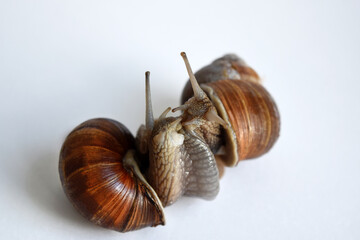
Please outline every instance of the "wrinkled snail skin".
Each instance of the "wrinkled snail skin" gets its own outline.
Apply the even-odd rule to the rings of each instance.
[[[235,166],[241,160],[259,157],[269,151],[276,141],[279,135],[280,129],[280,118],[278,109],[275,102],[269,93],[261,84],[260,78],[255,71],[242,60],[232,53],[216,60],[211,64],[199,70],[185,86],[182,96],[183,105],[179,107],[189,119],[194,118],[209,120],[222,126],[222,131],[219,136],[221,140],[220,145],[224,146],[225,152],[217,155],[217,150],[212,149],[218,162],[223,161],[226,166]],[[201,83],[198,91],[204,91],[206,96],[201,98],[210,98],[211,107],[209,103],[208,110],[199,115],[193,110],[189,111],[188,109],[195,108],[196,104],[189,104],[189,102],[194,101],[198,98],[194,93],[189,86],[193,85],[196,80]],[[186,58],[186,54],[182,53],[183,57]],[[201,124],[196,128],[202,128]],[[218,114],[221,119],[216,118]],[[211,139],[217,139],[216,136]],[[212,111],[212,107],[216,109]],[[209,144],[208,140],[204,140]]]
[[[198,197],[209,200],[214,199],[219,191],[219,177],[218,170],[216,166],[215,158],[211,150],[204,140],[183,129],[180,122],[181,118],[175,118],[169,117],[159,121],[161,121],[162,128],[158,128],[158,123],[155,123],[155,127],[152,135],[149,150],[150,162],[148,179],[151,185],[157,193],[164,206],[168,206],[172,204],[183,195]]]
[[[164,206],[168,206],[175,202],[180,197],[184,194],[185,186],[185,166],[184,159],[182,159],[182,155],[184,138],[183,134],[178,133],[181,127],[180,120],[169,116],[168,118],[160,119],[155,122],[155,126],[149,143],[149,153],[150,161],[148,174],[148,178],[151,185],[157,193]]]
[[[185,164],[186,178],[186,187],[184,195],[189,196],[202,198],[206,200],[213,200],[218,194],[220,189],[219,178],[219,172],[216,161],[214,155],[208,145],[204,140],[197,136],[195,136],[188,132],[184,131],[184,149],[182,159],[183,157]]]
[[[133,151],[135,144],[134,138],[126,127],[120,123],[109,119],[91,119],[81,124],[72,131],[66,139],[61,150],[60,156],[59,169],[62,185],[65,192],[70,201],[79,212],[86,218],[92,222],[103,227],[123,232],[134,230],[149,226],[164,225],[165,221],[161,203],[154,192],[142,176],[134,160]]]

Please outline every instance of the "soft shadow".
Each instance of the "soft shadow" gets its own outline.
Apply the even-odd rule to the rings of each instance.
[[[83,228],[91,229],[104,230],[103,228],[97,227],[81,216],[75,209],[67,198],[61,186],[58,170],[58,153],[54,151],[53,152],[47,151],[49,152],[43,151],[28,160],[33,164],[28,168],[25,185],[26,191],[29,197],[33,202],[36,207],[43,211],[47,212],[52,217],[59,218],[59,221],[69,221],[73,224],[78,225]]]

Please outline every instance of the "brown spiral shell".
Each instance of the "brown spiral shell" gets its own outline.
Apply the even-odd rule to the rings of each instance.
[[[240,80],[222,80],[201,85],[209,97],[217,109],[220,116],[228,123],[230,127],[225,129],[226,135],[225,145],[226,153],[222,158],[227,166],[234,166],[241,160],[255,158],[260,156],[269,151],[276,141],[279,135],[280,127],[280,118],[278,109],[273,99],[266,89],[261,85],[252,81]]]
[[[124,166],[123,159],[126,153],[130,150],[135,148],[135,142],[133,137],[127,128],[119,122],[108,119],[99,118],[89,120],[81,124],[72,131],[67,137],[61,149],[59,167],[60,176],[63,188],[67,196],[78,211],[86,218],[92,222],[103,227],[123,232],[129,231],[149,226],[164,225],[164,218],[161,204],[159,205],[154,193],[144,181],[136,176],[134,169]]]

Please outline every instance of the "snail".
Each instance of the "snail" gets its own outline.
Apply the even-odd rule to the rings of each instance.
[[[108,119],[92,119],[81,124],[72,131],[66,139],[61,150],[59,166],[60,177],[64,191],[76,209],[85,217],[92,222],[101,226],[123,232],[134,230],[148,226],[165,225],[163,207],[171,204],[183,195],[197,196],[206,199],[213,199],[219,191],[219,177],[214,157],[208,146],[202,141],[193,137],[182,128],[181,123],[182,117],[165,117],[171,108],[166,109],[156,121],[153,117],[152,112],[149,78],[149,72],[146,72],[146,125],[139,128],[136,141],[125,126],[118,122]],[[149,156],[149,166],[145,174],[142,173],[139,166],[144,166],[144,162],[138,156],[142,153]]]
[[[241,59],[233,54],[228,54],[216,60],[209,65],[201,69],[194,75],[189,65],[188,68],[190,79],[185,86],[182,94],[181,101],[182,105],[178,109],[190,109],[193,93],[190,86],[198,82],[205,93],[204,96],[208,97],[218,113],[221,119],[217,119],[218,124],[223,126],[223,134],[219,133],[222,139],[219,143],[213,143],[213,145],[223,145],[223,153],[216,154],[218,149],[213,149],[217,159],[227,166],[236,166],[240,160],[256,158],[268,152],[274,144],[279,136],[280,126],[280,118],[278,109],[273,99],[266,89],[262,86],[258,74]],[[190,110],[184,113],[188,118],[194,117]],[[186,59],[186,53],[181,53],[182,57]],[[201,99],[195,93],[195,98]],[[200,119],[204,117],[200,115]],[[219,138],[214,137],[218,141]]]
[[[145,88],[146,104],[145,125],[140,126],[135,139],[124,125],[114,120],[102,118],[88,120],[76,127],[66,138],[60,153],[59,170],[62,186],[67,196],[74,206],[85,218],[100,226],[122,232],[131,231],[145,227],[165,224],[164,207],[171,205],[183,195],[199,197],[208,200],[214,199],[219,192],[219,179],[222,174],[224,166],[232,166],[237,164],[239,160],[259,156],[269,150],[277,138],[279,130],[279,115],[275,104],[271,97],[263,87],[247,75],[256,71],[240,71],[244,79],[213,81],[215,77],[210,77],[211,82],[199,85],[192,71],[185,53],[181,53],[189,75],[193,96],[189,93],[182,105],[171,110],[175,112],[181,110],[180,117],[166,117],[172,108],[168,108],[155,120],[153,114],[149,78],[149,72],[146,72]],[[209,74],[222,80],[225,75],[219,74]],[[201,74],[201,84],[207,79]],[[231,108],[231,102],[235,104],[235,108]],[[238,99],[227,99],[234,96]],[[211,71],[217,72],[210,66]],[[261,153],[254,153],[255,149]]]

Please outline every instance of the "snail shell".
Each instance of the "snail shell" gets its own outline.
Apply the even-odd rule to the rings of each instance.
[[[231,127],[225,128],[225,144],[226,154],[223,155],[222,158],[227,166],[234,166],[241,160],[259,157],[269,151],[276,141],[279,135],[280,125],[280,119],[278,110],[274,101],[266,89],[259,84],[254,82],[242,80],[222,80],[201,85],[209,97],[215,106],[220,116]]]
[[[99,118],[89,120],[81,124],[72,131],[67,137],[61,149],[59,167],[60,176],[63,188],[67,196],[78,211],[86,218],[92,222],[103,227],[123,232],[130,231],[148,226],[165,225],[165,220],[162,205],[155,192],[146,181],[142,175],[134,159],[135,140],[127,128],[119,122],[108,119]]]

